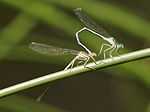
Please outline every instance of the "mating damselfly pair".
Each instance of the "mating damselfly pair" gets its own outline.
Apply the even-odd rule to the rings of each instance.
[[[109,56],[112,57],[112,53],[115,51],[118,51],[119,48],[123,48],[124,47],[123,44],[118,44],[114,37],[110,36],[106,31],[95,23],[87,14],[83,12],[81,8],[78,8],[74,10],[74,11],[77,16],[84,25],[84,27],[80,30],[76,32],[76,39],[78,44],[86,50],[84,51],[80,51],[71,49],[61,48],[53,46],[40,43],[33,42],[30,44],[30,48],[35,51],[42,54],[52,55],[56,55],[71,54],[76,56],[74,58],[65,68],[66,71],[68,68],[72,68],[76,60],[80,61],[77,63],[84,63],[85,68],[86,66],[86,65],[91,58],[95,63],[96,64],[95,58],[94,57],[98,56],[103,52],[104,60],[106,57],[106,53],[109,53]],[[106,43],[102,44],[100,48],[99,53],[97,54],[88,49],[84,44],[82,44],[79,38],[79,33],[84,32],[82,31],[86,31],[85,30],[94,34],[99,38],[102,39],[108,43]],[[104,49],[104,46],[108,47],[106,48],[108,49]]]

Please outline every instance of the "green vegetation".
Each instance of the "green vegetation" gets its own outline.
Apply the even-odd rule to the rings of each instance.
[[[36,0],[0,0],[0,9],[8,9],[10,13],[5,13],[5,10],[1,10],[2,14],[0,18],[0,29],[1,27],[0,36],[0,62],[7,61],[37,63],[44,63],[56,65],[57,64],[61,65],[63,69],[65,63],[70,62],[67,60],[71,60],[71,56],[63,56],[59,57],[55,56],[44,56],[39,54],[32,51],[28,48],[29,43],[33,41],[37,41],[54,45],[57,45],[61,47],[79,49],[76,42],[74,33],[81,28],[81,24],[79,20],[73,15],[73,9],[79,7],[80,7],[92,17],[100,24],[107,26],[105,29],[108,30],[112,28],[113,30],[108,33],[112,34],[118,41],[120,39],[123,44],[124,42],[125,48],[122,54],[124,54],[149,47],[150,35],[150,22],[134,13],[135,12],[125,8],[114,3],[105,2],[94,0],[96,1],[88,0]],[[149,68],[150,62],[147,58],[143,60],[138,60],[138,61],[120,65],[112,70],[109,69],[106,71],[114,77],[122,77],[126,79],[137,80],[143,84],[145,88],[150,88],[150,72]],[[90,48],[96,53],[100,46],[96,38],[91,38],[91,35],[86,34],[81,36],[86,38],[81,38],[84,43]],[[18,112],[28,111],[29,110],[20,109],[15,105],[12,105],[12,100],[16,99],[16,101],[21,97],[15,97],[12,99],[8,97],[7,103],[2,99],[0,102],[0,108],[7,108],[11,111]],[[145,100],[141,100],[145,103],[141,107],[141,111],[146,110],[149,101],[144,97],[141,97]],[[49,29],[50,33],[45,32],[40,34],[41,29]],[[45,111],[49,110],[46,104],[42,104],[41,109],[46,108]],[[33,103],[34,111],[38,111],[37,105]],[[6,19],[8,18],[11,12],[13,16],[10,20]],[[6,20],[8,24],[1,25]],[[57,112],[57,110],[50,110],[53,112]],[[127,37],[123,35],[126,33]],[[27,103],[26,100],[23,104]],[[140,104],[135,105],[138,107]],[[42,26],[46,25],[46,28]],[[11,9],[16,11],[11,11]],[[115,37],[114,35],[119,35]],[[0,75],[5,75],[4,73]],[[45,75],[44,73],[40,75]],[[120,33],[125,32],[122,34]]]

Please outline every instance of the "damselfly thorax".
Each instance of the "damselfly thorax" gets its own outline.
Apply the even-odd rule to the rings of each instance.
[[[93,52],[91,53],[90,54],[83,51],[79,52],[78,56],[78,60],[82,60],[85,61],[90,57],[96,57],[97,56],[96,53]]]

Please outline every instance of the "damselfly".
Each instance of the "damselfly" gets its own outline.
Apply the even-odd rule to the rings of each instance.
[[[102,44],[98,54],[99,55],[101,54],[104,47],[105,46],[109,47],[108,48],[104,50],[104,60],[106,56],[106,52],[109,52],[109,56],[112,57],[112,53],[115,51],[118,51],[119,48],[124,48],[124,45],[122,44],[117,43],[117,42],[114,37],[110,36],[107,32],[93,21],[88,15],[83,12],[81,8],[78,8],[74,10],[75,13],[80,20],[85,26],[86,27],[84,27],[80,30],[76,32],[76,38],[79,45],[81,45],[90,55],[91,51],[86,47],[84,47],[86,46],[82,44],[79,39],[79,33],[85,30],[86,30],[96,35],[101,38],[107,42],[109,43],[107,44]]]
[[[72,68],[75,62],[76,61],[78,60],[79,65],[80,63],[84,63],[84,67],[86,67],[87,64],[90,59],[91,59],[96,63],[95,59],[94,58],[96,55],[97,54],[93,52],[91,53],[90,54],[84,51],[80,51],[71,49],[62,48],[53,46],[40,43],[34,42],[32,42],[29,46],[29,48],[33,49],[32,50],[42,54],[51,55],[59,55],[70,54],[75,55],[75,56],[71,62],[66,66],[64,70],[67,70],[68,68]]]
[[[96,53],[90,53],[90,54],[84,51],[80,51],[71,49],[62,48],[53,46],[40,43],[34,42],[32,42],[29,46],[29,48],[33,49],[32,50],[42,54],[49,55],[59,55],[70,54],[75,55],[75,56],[70,63],[66,66],[64,70],[66,70],[70,68],[73,68],[73,66],[76,60],[77,62],[77,59],[79,64],[84,63],[84,66],[85,68],[89,60],[92,59],[95,63],[96,65],[96,62],[94,58],[96,55]],[[48,90],[48,87],[37,99],[38,103],[39,102]],[[91,67],[86,67],[88,68],[89,68]]]

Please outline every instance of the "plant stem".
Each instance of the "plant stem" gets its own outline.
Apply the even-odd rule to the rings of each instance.
[[[128,62],[141,59],[150,57],[150,48],[146,48],[148,49],[141,50],[126,54],[118,56],[103,60],[100,60],[96,62],[98,64],[92,63],[90,63],[86,65],[88,67],[81,66],[75,67],[71,69],[65,70],[64,72],[64,70],[57,72],[46,75],[35,79],[24,82],[21,83],[13,86],[7,87],[9,88],[5,88],[1,90],[0,91],[0,98],[5,96],[13,94],[27,89],[37,86],[50,82],[60,79],[68,77],[79,74],[80,73],[91,71],[93,70],[105,68],[113,65],[117,65],[119,64]],[[93,68],[94,69],[89,69],[89,68]]]

